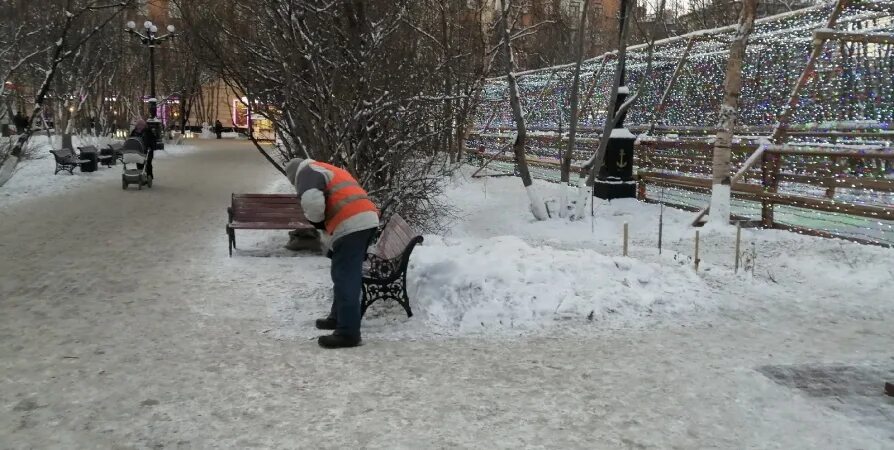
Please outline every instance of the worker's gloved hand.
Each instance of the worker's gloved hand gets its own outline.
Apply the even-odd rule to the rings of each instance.
[[[325,230],[325,223],[323,222],[310,222],[316,229],[321,230]]]

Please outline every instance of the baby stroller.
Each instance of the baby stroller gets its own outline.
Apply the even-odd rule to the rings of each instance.
[[[152,187],[152,179],[146,174],[146,162],[148,155],[140,138],[136,137],[131,137],[125,141],[122,150],[122,161],[124,165],[124,170],[122,176],[122,188],[126,190],[130,184],[137,184],[140,191],[144,185],[150,188]],[[128,164],[133,165],[129,169]]]

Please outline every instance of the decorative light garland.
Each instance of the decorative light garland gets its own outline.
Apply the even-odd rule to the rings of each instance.
[[[803,88],[790,128],[792,145],[838,148],[865,154],[877,147],[890,154],[894,136],[894,45],[828,41],[807,85]],[[687,56],[683,71],[670,90],[662,112],[655,110],[692,35],[662,42],[653,49],[650,73],[647,48],[640,47],[627,53],[627,85],[641,96],[628,114],[626,124],[635,130],[644,130],[655,120],[663,135],[652,139],[709,139],[714,136],[722,94],[729,43],[735,30],[699,32]],[[813,42],[813,30],[823,27],[833,7],[829,5],[758,22],[750,38],[743,69],[743,86],[740,104],[740,124],[757,136],[768,135],[802,71]],[[528,151],[534,161],[532,176],[557,181],[558,168],[537,161],[558,162],[570,118],[569,92],[574,67],[562,66],[520,74],[519,87],[530,133]],[[839,212],[817,211],[807,204],[775,207],[777,222],[894,246],[894,220],[856,216]],[[616,64],[612,57],[604,55],[582,64],[580,96],[583,108],[579,122],[580,142],[574,156],[576,163],[587,159],[597,147],[586,138],[598,137],[603,123]],[[829,156],[783,155],[782,176],[801,175],[806,180],[832,177],[841,183],[864,180],[894,181],[894,160],[877,160],[842,157],[838,168]],[[504,79],[490,79],[484,90],[484,101],[477,113],[478,134],[468,142],[472,148],[483,147],[488,155],[506,148],[513,136],[514,123],[508,103],[507,85]],[[655,151],[664,163],[655,164],[638,157],[636,162],[640,169],[654,169],[679,175],[710,176],[710,154],[681,147]],[[861,6],[871,2],[857,1],[844,10],[838,22],[838,31],[886,34],[894,33],[894,14]],[[831,198],[842,212],[852,205],[892,207],[894,195],[890,190],[836,186]],[[779,182],[778,193],[829,199],[821,185]],[[691,206],[704,204],[705,194],[684,190],[671,194],[672,202]],[[754,202],[735,201],[733,213],[754,218],[756,209]],[[511,159],[492,162],[493,169],[512,170]],[[865,132],[861,137],[846,132],[855,130]],[[740,165],[745,156],[737,155]]]

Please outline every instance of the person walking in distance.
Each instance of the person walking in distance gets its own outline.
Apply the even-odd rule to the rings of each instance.
[[[289,161],[285,168],[289,181],[294,185],[306,219],[329,239],[331,252],[331,276],[334,287],[334,300],[328,317],[316,320],[316,328],[324,330],[334,330],[333,334],[319,337],[318,344],[325,348],[353,347],[361,344],[360,322],[361,324],[362,266],[369,245],[379,224],[379,212],[367,193],[349,172],[333,165],[312,160],[296,158]]]
[[[214,130],[216,134],[217,138],[218,139],[222,139],[223,126],[219,119],[215,121]]]
[[[156,145],[156,136],[150,127],[148,127],[145,120],[140,119],[136,123],[134,129],[129,136],[134,137],[140,137],[147,152],[146,167],[146,173],[150,178],[154,179],[153,162],[154,152]],[[142,166],[138,164],[138,168],[142,170]]]

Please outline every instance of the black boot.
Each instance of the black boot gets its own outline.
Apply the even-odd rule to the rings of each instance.
[[[337,322],[335,318],[330,316],[323,319],[316,319],[315,324],[317,329],[324,330],[336,330]]]
[[[318,343],[322,348],[332,349],[354,347],[359,346],[361,342],[360,336],[355,337],[351,336],[336,334],[321,336],[318,339]]]

